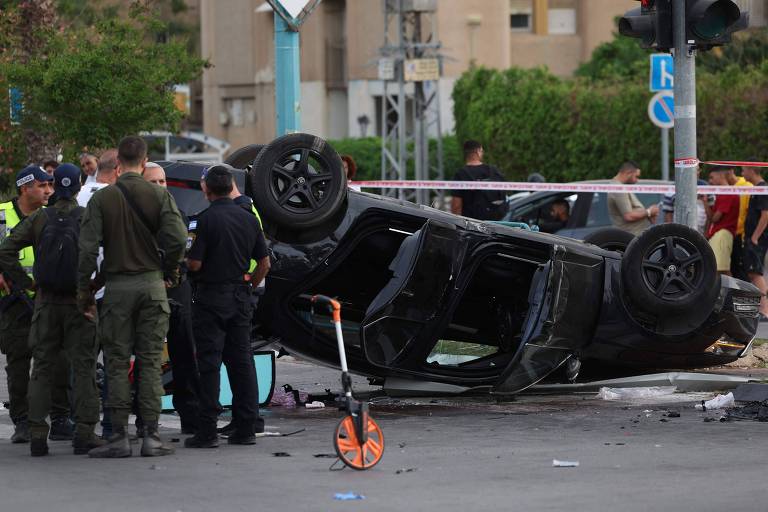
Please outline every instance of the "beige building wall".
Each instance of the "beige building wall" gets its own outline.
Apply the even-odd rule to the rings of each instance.
[[[453,130],[450,94],[456,79],[473,64],[494,68],[547,66],[553,73],[563,76],[571,75],[578,65],[589,57],[596,46],[612,37],[615,17],[639,4],[634,0],[437,0],[437,29],[444,59],[443,77],[439,83],[444,132]],[[363,135],[357,119],[365,116],[370,120],[367,135],[376,134],[380,122],[383,85],[378,79],[379,49],[384,39],[384,19],[383,0],[324,0],[301,28],[302,129],[330,138]],[[203,104],[204,132],[231,143],[233,149],[251,143],[265,143],[275,135],[273,14],[263,0],[226,0],[227,8],[222,10],[220,0],[199,0],[202,55],[214,64],[203,75]],[[513,28],[511,14],[521,7],[531,14],[529,28]],[[564,34],[561,26],[564,13],[567,27]]]

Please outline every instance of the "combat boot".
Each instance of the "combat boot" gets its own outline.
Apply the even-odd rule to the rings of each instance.
[[[32,457],[36,457],[48,455],[49,451],[46,438],[44,437],[42,438],[32,438],[30,445],[30,453]]]
[[[130,457],[132,453],[128,435],[125,431],[125,427],[115,427],[113,435],[106,444],[92,449],[88,451],[88,456],[91,458],[119,458]]]
[[[54,441],[67,440],[72,440],[74,437],[74,424],[66,417],[59,417],[51,420],[51,425],[49,439]]]
[[[27,419],[23,418],[15,422],[14,433],[11,438],[11,442],[15,444],[26,443],[30,441],[30,436],[29,425]]]
[[[158,426],[156,422],[152,423],[146,423],[144,427],[145,433],[141,449],[141,455],[146,457],[172,455],[175,451],[174,447],[162,440],[158,431]]]
[[[76,455],[81,455],[88,454],[90,450],[106,445],[108,442],[95,435],[91,427],[90,432],[84,429],[76,432],[72,443],[73,449],[73,453]]]

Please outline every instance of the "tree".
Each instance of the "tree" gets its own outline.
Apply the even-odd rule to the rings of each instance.
[[[9,29],[0,48],[0,90],[7,91],[10,86],[22,92],[23,108],[20,124],[14,126],[7,117],[1,118],[4,129],[0,136],[1,166],[17,168],[27,161],[39,161],[39,156],[31,153],[23,159],[19,157],[25,152],[19,148],[19,132],[29,131],[55,141],[69,159],[84,148],[98,149],[115,145],[116,141],[128,134],[157,129],[176,130],[183,115],[174,106],[173,85],[188,82],[198,76],[207,62],[189,54],[185,41],[174,37],[160,44],[151,35],[168,32],[146,3],[133,3],[128,18],[101,18],[92,26],[69,24],[65,30],[54,30],[55,23],[47,23],[37,31],[39,42],[30,54],[25,56],[24,34],[15,26],[27,4],[44,5],[47,1],[22,1],[0,13],[0,28]],[[4,108],[1,115],[7,116],[8,109]]]
[[[647,80],[649,69],[649,56],[653,51],[640,48],[637,40],[614,33],[614,39],[600,45],[594,50],[590,60],[580,65],[576,72],[576,76],[592,81],[608,81],[617,82]],[[764,28],[754,28],[734,34],[732,43],[706,52],[699,52],[697,58],[697,69],[701,72],[722,72],[730,67],[740,70],[750,67],[758,67],[768,60],[768,30]]]

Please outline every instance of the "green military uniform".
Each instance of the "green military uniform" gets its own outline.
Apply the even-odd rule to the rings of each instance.
[[[50,407],[52,377],[63,352],[73,372],[75,407],[75,416],[77,435],[82,438],[91,435],[99,417],[98,393],[95,380],[97,347],[95,322],[89,321],[77,310],[75,294],[59,294],[40,290],[37,295],[29,340],[34,363],[29,386],[29,421],[31,438],[45,439],[49,433],[46,418]],[[0,266],[14,282],[25,288],[32,286],[32,281],[23,267],[24,262],[18,260],[19,253],[38,246],[42,232],[47,222],[45,211],[41,208],[18,225],[0,246]],[[77,200],[70,198],[59,198],[54,207],[65,215],[78,207]]]
[[[27,398],[32,354],[28,343],[32,314],[31,308],[19,299],[11,304],[0,316],[0,350],[6,357],[6,372],[10,404],[9,411],[11,418],[15,424],[26,421],[29,411]],[[67,393],[68,383],[68,367],[64,358],[58,358],[54,371],[54,388],[52,398],[51,417],[69,417],[69,402]],[[17,203],[17,199],[0,204],[0,240],[5,239],[25,218]],[[29,281],[34,261],[33,249],[27,246],[11,255],[14,264],[18,263],[24,269],[24,277]],[[7,300],[5,291],[0,291],[0,296]],[[9,269],[10,265],[2,268]]]
[[[130,387],[128,376],[131,355],[135,354],[141,369],[138,390],[138,402],[140,414],[148,428],[156,427],[161,408],[161,360],[170,310],[167,300],[164,278],[176,279],[185,248],[186,230],[177,206],[166,190],[147,182],[137,173],[125,172],[117,180],[126,188],[126,195],[116,186],[109,186],[96,192],[89,202],[81,225],[78,299],[81,309],[87,306],[92,297],[90,290],[91,276],[96,269],[99,245],[103,243],[104,257],[101,272],[107,282],[100,317],[99,335],[105,355],[109,388],[108,406],[111,411],[116,437],[124,436],[130,409]],[[130,196],[147,221],[155,225],[146,226],[125,198]],[[165,254],[161,259],[158,248]]]

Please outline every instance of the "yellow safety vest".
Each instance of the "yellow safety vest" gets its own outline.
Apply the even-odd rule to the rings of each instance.
[[[263,226],[262,221],[258,212],[254,205],[252,203],[252,207],[251,209],[253,213],[256,217],[263,231]],[[252,259],[250,265],[249,269],[249,273],[253,273],[257,267],[258,265],[257,261],[253,260]],[[255,284],[258,285],[258,283]]]
[[[12,200],[4,203],[0,203],[0,241],[4,240],[10,233],[13,228],[21,221],[15,209]],[[34,263],[34,252],[32,247],[27,247],[19,251],[19,262],[31,279],[33,276],[32,272]]]

